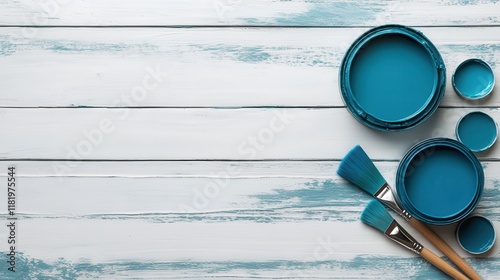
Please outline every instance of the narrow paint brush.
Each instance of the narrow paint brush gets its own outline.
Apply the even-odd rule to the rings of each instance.
[[[360,217],[361,221],[377,229],[386,235],[390,239],[410,250],[418,254],[435,266],[447,274],[455,279],[469,279],[456,269],[429,250],[425,248],[402,227],[396,222],[381,203],[376,200],[372,200],[365,208]]]
[[[461,270],[473,280],[478,280],[482,278],[440,237],[434,232],[424,223],[414,218],[405,210],[398,205],[391,189],[386,181],[365,152],[358,144],[342,160],[337,171],[337,174],[349,181],[374,197],[400,215],[422,234],[428,240]]]

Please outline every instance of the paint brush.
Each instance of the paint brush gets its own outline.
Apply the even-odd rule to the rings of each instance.
[[[434,232],[424,223],[412,217],[406,210],[402,209],[396,201],[394,194],[386,181],[365,152],[358,144],[343,158],[336,173],[349,181],[374,197],[400,215],[416,229],[452,262],[467,275],[472,279],[477,280],[482,278],[445,242],[445,241]]]
[[[455,279],[469,279],[449,264],[440,258],[429,250],[425,248],[414,238],[400,225],[396,222],[381,203],[376,200],[372,200],[365,208],[360,217],[361,221],[377,229],[386,235],[390,239],[410,250],[420,255],[425,259],[438,268]]]

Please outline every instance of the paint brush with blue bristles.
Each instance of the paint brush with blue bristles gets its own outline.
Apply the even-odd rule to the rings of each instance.
[[[469,279],[452,266],[424,247],[393,219],[384,206],[378,200],[372,200],[365,208],[360,217],[361,221],[377,229],[386,235],[390,239],[410,250],[418,254],[435,266],[447,274],[455,279]]]
[[[402,209],[396,201],[394,194],[384,178],[363,149],[358,144],[343,158],[337,171],[337,174],[349,181],[374,197],[400,215],[416,229],[451,261],[467,275],[472,279],[476,280],[481,278],[445,241],[430,229],[427,225],[411,216],[407,211]]]

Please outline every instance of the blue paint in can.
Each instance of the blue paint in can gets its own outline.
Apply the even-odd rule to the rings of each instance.
[[[490,66],[485,61],[478,59],[470,59],[460,63],[452,77],[452,84],[456,93],[467,99],[475,100],[483,98],[489,95],[493,89],[495,81],[493,72]]]
[[[358,38],[349,49],[343,59],[340,69],[340,88],[343,99],[348,109],[357,120],[369,127],[384,131],[396,131],[410,128],[426,120],[437,108],[444,94],[445,86],[445,69],[443,60],[434,45],[420,32],[411,28],[399,25],[385,25],[370,30]]]
[[[444,225],[456,222],[464,218],[474,210],[478,203],[484,188],[484,172],[478,159],[466,146],[455,140],[444,138],[434,138],[422,141],[410,149],[401,161],[397,171],[396,184],[397,192],[402,205],[414,217],[424,222],[436,225]]]
[[[496,141],[498,133],[497,125],[493,118],[487,114],[479,111],[475,111],[463,116],[458,122],[456,130],[456,138],[474,152],[480,152],[489,149]]]
[[[468,218],[461,222],[458,227],[456,231],[456,235],[458,242],[464,250],[470,253],[475,254],[481,254],[486,252],[491,249],[495,241],[496,237],[495,229],[493,224],[490,220],[482,216],[476,215]]]

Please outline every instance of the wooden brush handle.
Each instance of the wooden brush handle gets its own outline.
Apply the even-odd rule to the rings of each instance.
[[[412,217],[409,220],[410,224],[416,229],[428,240],[439,250],[452,262],[468,276],[474,280],[480,280],[481,278],[450,246],[440,237],[425,224],[419,221]]]
[[[455,279],[464,280],[465,280],[469,279],[449,264],[433,253],[429,250],[425,248],[424,247],[420,254],[425,259],[432,264],[450,276]]]

